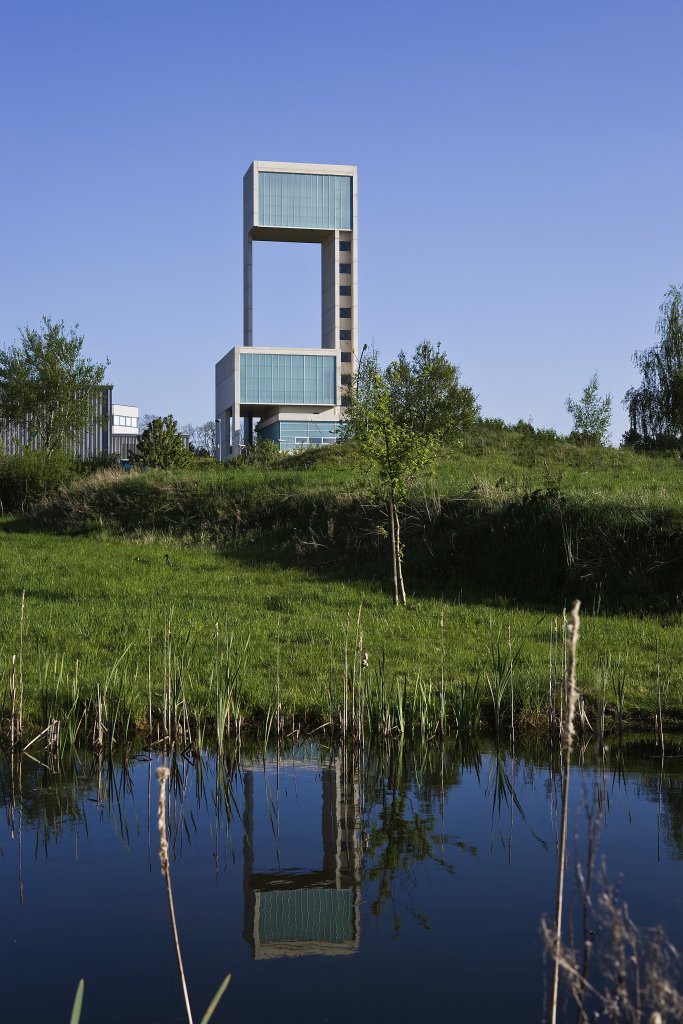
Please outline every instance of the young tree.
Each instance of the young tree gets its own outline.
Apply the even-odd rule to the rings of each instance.
[[[362,453],[376,466],[380,494],[386,504],[391,552],[392,587],[394,605],[407,604],[403,575],[403,547],[401,537],[399,511],[405,500],[411,478],[427,465],[432,455],[436,442],[435,438],[420,435],[407,425],[397,422],[391,396],[393,379],[391,369],[384,375],[379,370],[376,353],[372,352],[352,383],[344,416],[343,437],[356,441]]]
[[[573,418],[573,428],[571,437],[583,444],[599,446],[607,443],[611,421],[612,398],[609,394],[604,397],[600,397],[598,375],[594,373],[585,388],[579,401],[574,401],[571,396],[567,397],[565,404],[567,410]]]
[[[665,296],[656,325],[656,332],[660,338],[660,342],[649,349],[634,352],[633,361],[642,375],[641,387],[628,389],[624,399],[629,414],[630,428],[624,439],[624,443],[642,447],[673,447],[681,444],[683,437],[683,292],[681,287],[671,286]]]
[[[409,361],[402,350],[397,360],[388,367],[386,375],[390,390],[390,398],[395,421],[424,436],[437,437],[445,441],[457,439],[465,429],[471,427],[480,412],[474,393],[470,388],[461,384],[459,367],[451,363],[441,348],[440,341],[435,346],[427,339],[417,345],[414,355]]]
[[[81,356],[84,338],[76,333],[78,325],[66,331],[63,321],[52,322],[49,317],[42,317],[40,331],[27,327],[20,331],[20,344],[0,351],[0,419],[6,424],[26,424],[29,446],[37,439],[42,449],[49,455],[58,450],[67,450],[82,430],[91,422],[94,396],[103,383],[107,364],[95,363]],[[101,418],[104,424],[107,418],[106,412]]]
[[[191,460],[191,455],[184,445],[182,437],[177,428],[177,424],[173,416],[169,415],[163,418],[157,417],[148,424],[138,438],[136,450],[131,457],[132,461],[138,465],[143,465],[149,468],[177,468],[187,465]]]

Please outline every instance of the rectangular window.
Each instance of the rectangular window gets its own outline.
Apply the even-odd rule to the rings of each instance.
[[[339,241],[339,252],[351,252],[351,241]]]
[[[342,274],[351,274],[351,264],[347,263],[339,263],[339,272]]]
[[[352,332],[348,329],[341,329],[339,333],[339,337],[341,341],[350,341],[352,340],[351,336]]]
[[[342,374],[341,377],[341,384],[345,386],[348,386],[351,382],[351,375],[349,374]]]
[[[341,363],[350,363],[352,359],[352,352],[342,351],[341,354]]]
[[[258,179],[259,206],[258,222],[261,226],[338,229],[352,230],[352,178],[349,176],[292,172],[272,172],[260,171]]]
[[[240,352],[240,398],[243,403],[266,404],[295,404],[334,405],[336,398],[336,357],[316,355],[292,355],[252,352]]]
[[[351,308],[341,308],[339,312],[340,312],[340,317],[344,319],[351,319]]]
[[[347,285],[339,285],[339,292],[340,296],[351,296],[351,286]]]

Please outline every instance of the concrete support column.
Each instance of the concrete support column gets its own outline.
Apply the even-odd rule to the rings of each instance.
[[[253,245],[251,235],[245,232],[244,241],[244,262],[243,266],[244,280],[244,346],[253,346],[253,276],[252,253]]]
[[[240,454],[240,445],[244,443],[241,430],[240,411],[240,405],[236,402],[232,409],[232,434],[230,450],[233,457]]]
[[[321,244],[321,339],[323,348],[339,348],[338,330],[338,309],[339,305],[338,292],[338,283],[337,232],[331,232]]]

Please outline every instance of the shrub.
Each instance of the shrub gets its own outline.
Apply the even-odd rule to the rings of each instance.
[[[53,494],[77,475],[78,465],[74,458],[60,450],[49,453],[42,449],[35,451],[29,450],[17,455],[0,454],[0,510],[4,513],[11,513],[25,510],[28,506],[39,499]]]
[[[192,454],[185,448],[182,436],[178,431],[176,421],[173,416],[169,415],[163,418],[157,416],[149,423],[138,439],[136,449],[131,458],[135,464],[151,468],[178,468],[186,466],[192,461]]]

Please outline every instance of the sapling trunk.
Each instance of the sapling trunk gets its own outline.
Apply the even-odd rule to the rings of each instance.
[[[396,549],[396,527],[393,496],[391,494],[388,500],[388,513],[390,528],[390,537],[392,568],[392,592],[394,605],[398,605],[399,601],[398,576],[398,571]]]

